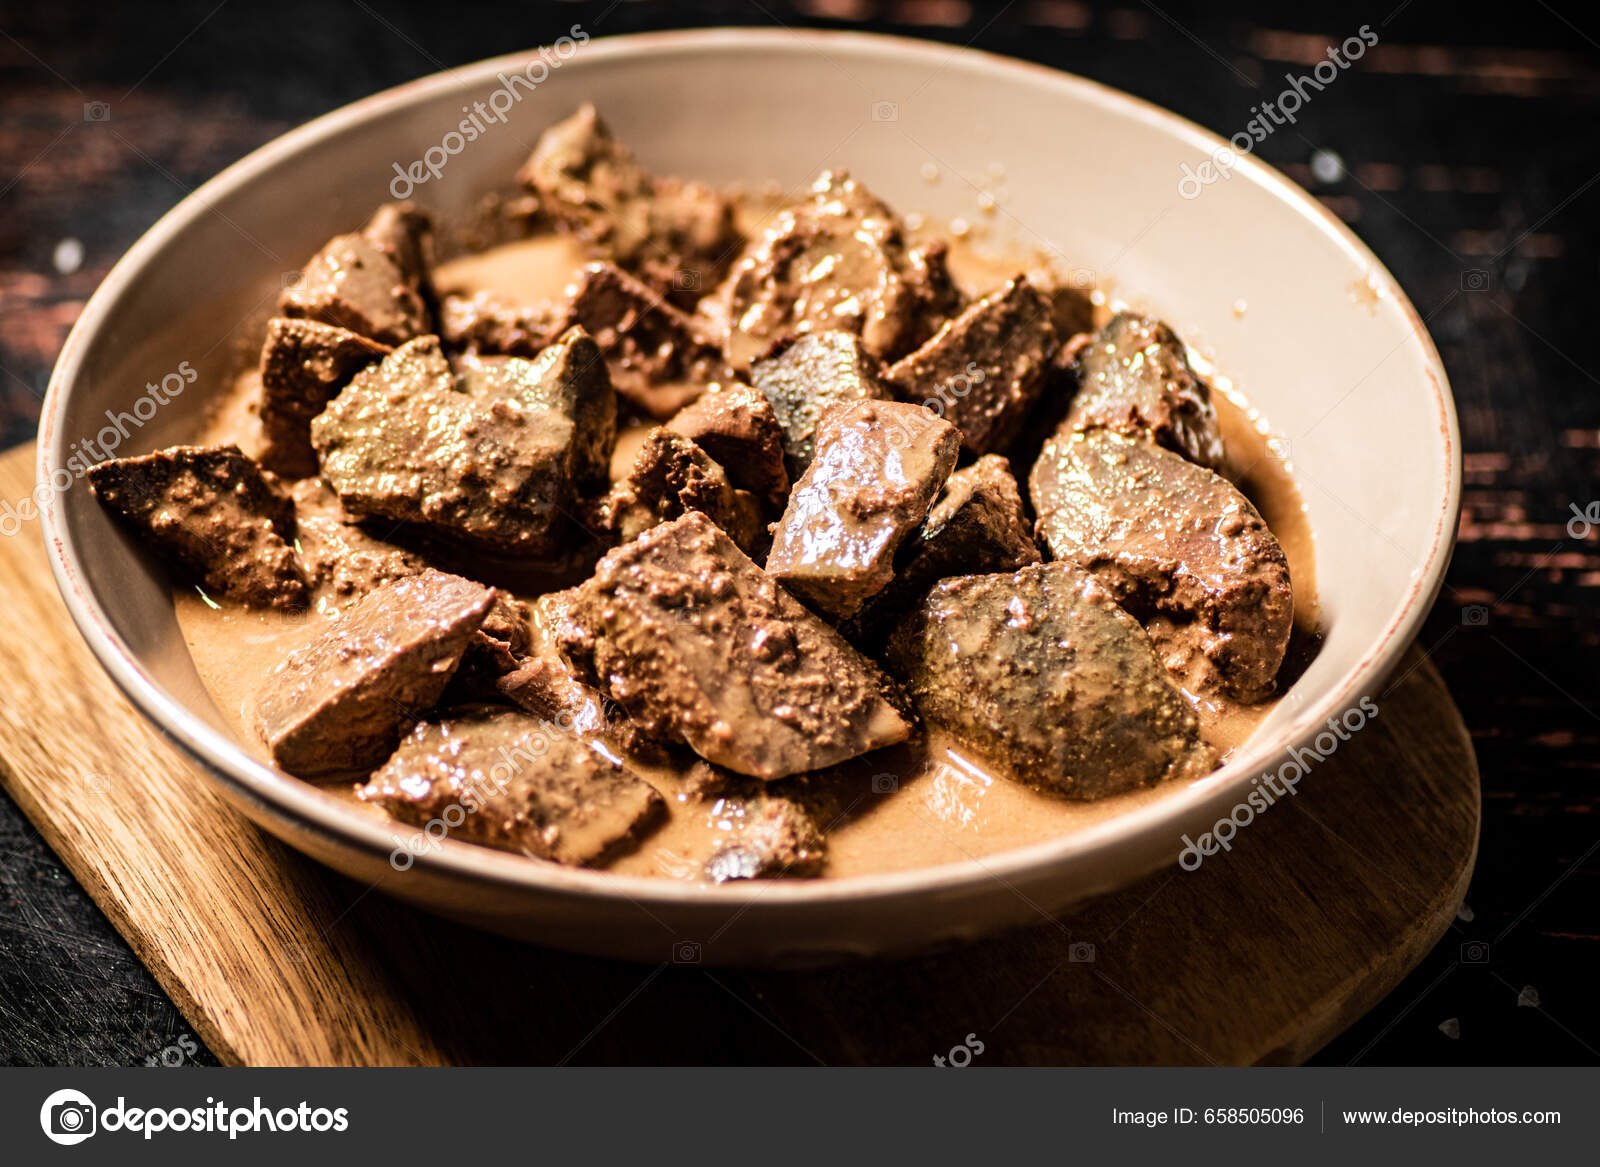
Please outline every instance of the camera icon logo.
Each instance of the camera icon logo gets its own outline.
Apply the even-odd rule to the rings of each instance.
[[[1491,286],[1491,272],[1481,269],[1467,269],[1461,272],[1461,290],[1465,292],[1481,292],[1489,290]]]
[[[1485,965],[1489,963],[1490,957],[1490,945],[1483,941],[1469,941],[1461,944],[1460,955],[1460,962],[1465,965]]]
[[[701,273],[695,269],[678,269],[674,271],[673,282],[674,289],[678,291],[698,291],[701,287]]]
[[[1093,963],[1096,959],[1096,948],[1093,943],[1085,942],[1074,942],[1068,947],[1068,960],[1072,963]]]
[[[107,102],[92,101],[84,103],[83,110],[83,121],[92,123],[110,121],[110,106]]]
[[[701,964],[702,946],[700,942],[691,940],[681,940],[674,942],[672,948],[672,964]]]
[[[875,122],[894,122],[898,120],[898,103],[886,101],[878,101],[871,104],[871,119]]]
[[[873,775],[871,782],[872,793],[882,795],[895,793],[899,786],[898,777],[892,773],[881,773]]]
[[[60,1145],[75,1145],[94,1135],[97,1129],[97,1107],[87,1096],[73,1089],[61,1089],[48,1096],[41,1107],[40,1116],[41,1127],[47,1138]]]
[[[1486,626],[1489,621],[1489,610],[1487,606],[1479,604],[1464,605],[1461,610],[1463,626],[1476,627]]]

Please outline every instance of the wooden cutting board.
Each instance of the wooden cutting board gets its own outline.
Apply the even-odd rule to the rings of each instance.
[[[431,918],[331,873],[264,834],[230,808],[118,693],[81,642],[51,579],[36,523],[0,543],[0,603],[10,630],[0,641],[0,781],[164,986],[199,1035],[224,1063],[256,1065],[662,1063],[928,1064],[935,1055],[978,1064],[1287,1063],[1303,1061],[1383,997],[1450,928],[1475,861],[1479,819],[1478,773],[1470,741],[1440,676],[1413,649],[1379,701],[1382,713],[1283,801],[1192,875],[1173,868],[1072,914],[1069,925],[1041,925],[938,955],[807,972],[746,972],[618,963],[528,947]],[[0,498],[23,498],[33,485],[33,450],[0,456]]]

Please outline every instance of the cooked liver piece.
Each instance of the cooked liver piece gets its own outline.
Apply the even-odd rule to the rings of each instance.
[[[1101,429],[1153,441],[1207,468],[1220,471],[1226,455],[1209,387],[1191,368],[1182,342],[1164,323],[1126,311],[1115,316],[1077,355],[1080,387],[1067,417],[1070,428],[1080,431]]]
[[[493,290],[481,290],[473,294],[447,293],[440,302],[440,337],[448,348],[485,354],[533,357],[560,337],[565,313],[560,306],[546,301],[524,304]]]
[[[593,337],[606,358],[611,381],[618,394],[645,415],[664,420],[701,393],[709,382],[728,377],[716,348],[697,336],[691,318],[664,298],[662,294],[610,263],[588,264],[570,291],[565,325],[581,327]]]
[[[837,619],[851,616],[894,577],[894,558],[902,542],[921,526],[957,460],[962,439],[954,426],[922,407],[895,402],[864,401],[835,407],[822,417],[815,458],[791,492],[788,506],[773,532],[773,543],[765,570],[817,610]]]
[[[817,179],[807,200],[781,210],[766,233],[747,247],[716,294],[708,317],[725,327],[724,353],[729,363],[740,370],[785,336],[812,331],[842,330],[861,336],[868,349],[884,359],[893,359],[918,344],[956,303],[940,246],[922,250],[910,247],[892,210],[843,172],[826,172]]]
[[[431,271],[435,261],[432,217],[426,212],[408,201],[381,205],[363,228],[361,234],[392,260],[408,286],[427,303],[432,297]]]
[[[534,192],[544,213],[615,262],[690,305],[717,282],[742,241],[735,228],[730,200],[702,184],[651,176],[611,134],[591,105],[585,105],[570,117],[546,130],[516,178]]]
[[[285,290],[279,299],[279,315],[311,319],[345,328],[387,345],[399,345],[428,331],[427,312],[422,300],[394,260],[369,239],[356,233],[336,236],[307,263],[297,282]]]
[[[817,426],[823,413],[837,404],[866,400],[889,400],[893,396],[883,380],[883,366],[854,334],[841,331],[812,332],[779,343],[764,357],[750,367],[751,384],[765,395],[781,428],[787,472],[792,482],[809,466],[815,452]]]
[[[260,412],[263,440],[261,461],[274,471],[297,479],[317,474],[318,462],[309,438],[310,422],[357,372],[391,352],[391,348],[343,328],[310,320],[278,317],[269,321],[259,363],[261,389]]]
[[[740,381],[717,387],[674,415],[667,424],[667,428],[692,440],[724,468],[732,484],[759,497],[773,514],[780,513],[787,499],[790,487],[783,449],[784,432],[769,401],[761,391]]]
[[[1024,512],[1020,491],[1005,457],[986,454],[969,467],[953,472],[917,535],[905,545],[898,558],[894,578],[840,629],[856,643],[872,645],[940,579],[957,575],[1008,572],[1039,561],[1040,556]]]
[[[723,468],[692,440],[663,427],[657,427],[644,439],[627,478],[615,485],[596,507],[595,526],[627,542],[660,523],[674,519],[691,510],[705,513],[748,554],[752,554],[765,542],[766,532],[757,500],[750,492],[733,488]]]
[[[307,478],[293,486],[299,553],[321,609],[338,610],[383,584],[422,572],[427,566],[418,555],[378,538],[355,523],[344,513],[332,488],[322,478]]]
[[[806,799],[787,789],[795,783],[765,784],[720,770],[698,761],[687,782],[699,804],[691,812],[703,817],[719,841],[701,868],[704,878],[715,883],[766,878],[819,876],[826,862],[826,840]]]
[[[309,600],[307,581],[291,545],[295,533],[293,501],[275,477],[231,445],[216,447],[178,446],[145,455],[102,462],[90,468],[88,478],[95,497],[125,525],[200,578],[209,592],[248,604],[293,611],[306,608]]]
[[[747,558],[705,515],[693,511],[604,556],[591,580],[580,586],[557,632],[557,644],[580,671],[626,709],[648,734],[684,742],[706,759],[737,772],[769,780],[824,767],[906,739],[912,726],[895,704],[898,695],[891,681]]]
[[[888,377],[900,397],[938,411],[961,430],[966,450],[978,455],[1005,449],[1016,438],[1043,385],[1058,344],[1050,302],[1025,278],[1017,278],[972,305],[940,329],[929,341],[890,368]]]
[[[547,722],[521,711],[491,705],[461,708],[436,721],[421,722],[357,794],[402,821],[421,827],[438,818],[448,828],[448,837],[571,865],[593,864],[645,832],[659,816],[665,804],[655,789],[614,758]]]
[[[1293,618],[1293,598],[1287,562],[1278,542],[1250,502],[1223,478],[1163,448],[1103,431],[1073,435],[1065,427],[1048,441],[1030,476],[1030,493],[1038,515],[1038,533],[1056,558],[1080,564],[1098,576],[1122,605],[1145,623],[1166,664],[1192,692],[1223,691],[1248,702],[1268,696],[1286,650]]]
[[[969,576],[941,581],[891,636],[889,665],[905,682],[919,713],[1022,781],[1081,799],[1094,799],[1153,784],[1168,777],[1197,778],[1211,769],[1215,759],[1199,738],[1198,719],[1165,672],[1147,635],[1089,574],[1067,563],[1036,564],[1012,574]]]
[[[362,518],[385,518],[495,554],[548,555],[560,549],[577,493],[605,482],[615,431],[615,403],[598,350],[586,335],[574,331],[532,361],[521,358],[464,358],[460,375],[453,371],[434,337],[418,338],[358,375],[311,425],[324,472],[347,509]]]
[[[383,584],[423,572],[428,566],[419,555],[380,539],[352,521],[343,512],[331,487],[323,479],[305,479],[294,485],[299,553],[313,588],[316,608],[326,613],[337,612]],[[456,680],[468,673],[479,687],[513,668],[529,646],[528,607],[508,594],[497,592],[495,602],[469,647]]]
[[[303,777],[370,771],[387,757],[408,725],[435,704],[495,600],[495,592],[472,581],[432,570],[383,584],[346,610],[308,644],[290,654],[267,678],[255,706],[255,725],[281,768]]]

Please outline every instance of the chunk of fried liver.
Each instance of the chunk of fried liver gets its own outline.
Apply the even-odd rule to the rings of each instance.
[[[381,807],[396,819],[420,827],[437,818],[448,826],[448,837],[569,865],[594,865],[650,829],[666,805],[658,792],[609,752],[523,711],[496,706],[470,706],[418,724],[357,795],[361,800]]]
[[[764,540],[766,532],[758,502],[750,492],[733,487],[723,468],[692,440],[661,426],[652,430],[640,447],[628,476],[611,489],[595,509],[594,525],[626,543],[651,528],[692,510],[704,513],[723,529],[746,554],[752,554]]]
[[[1079,431],[1099,429],[1152,441],[1208,469],[1221,470],[1226,455],[1209,387],[1191,368],[1183,343],[1163,322],[1124,311],[1113,318],[1076,356],[1080,386],[1067,417],[1070,428]]]
[[[786,511],[775,527],[765,570],[815,609],[837,619],[851,616],[893,579],[895,556],[903,541],[922,525],[959,456],[961,439],[955,427],[924,408],[897,402],[864,401],[836,407],[823,416],[814,460],[792,490]]]
[[[938,411],[961,430],[966,450],[977,455],[1006,449],[1016,437],[1042,389],[1058,344],[1049,301],[1025,278],[1018,278],[973,304],[943,326],[930,340],[891,367],[888,376],[900,397]]]
[[[903,679],[920,715],[973,748],[993,765],[1028,784],[1082,799],[1100,798],[1175,778],[1197,778],[1212,768],[1215,758],[1201,740],[1197,716],[1170,680],[1146,634],[1091,575],[1068,563],[1035,564],[1012,574],[966,576],[940,581],[894,632],[887,651],[890,668]]]
[[[919,249],[908,244],[901,223],[887,206],[844,172],[826,172],[817,179],[808,198],[779,212],[768,230],[746,248],[715,295],[710,317],[725,327],[724,356],[737,369],[743,369],[777,341],[800,332],[842,330],[860,336],[869,351],[889,361],[919,344],[955,302],[942,247]]]
[[[786,468],[791,482],[803,473],[814,457],[818,424],[823,413],[836,405],[863,400],[891,400],[893,395],[883,379],[884,367],[856,335],[842,331],[825,331],[803,334],[778,343],[771,351],[750,366],[751,384],[765,396],[781,429]]]
[[[770,402],[761,391],[740,381],[717,387],[671,417],[667,428],[692,440],[723,467],[734,486],[757,495],[774,514],[781,512],[791,487],[783,449],[784,431]]]
[[[296,282],[284,290],[279,300],[278,315],[314,320],[344,328],[386,345],[396,346],[428,332],[429,324],[425,304],[395,260],[375,243],[359,233],[336,236],[307,263]]]
[[[579,587],[556,633],[557,644],[579,671],[621,705],[650,735],[686,743],[705,759],[740,773],[769,780],[831,765],[905,739],[912,731],[891,681],[745,556],[704,514],[692,511],[603,556],[592,579]]]
[[[419,555],[379,538],[355,523],[344,513],[332,488],[322,478],[307,478],[293,486],[299,554],[321,609],[340,610],[383,584],[422,572],[427,566]]]
[[[694,766],[686,784],[692,792],[688,812],[703,817],[716,843],[702,865],[701,876],[714,883],[786,877],[813,877],[821,874],[827,859],[827,843],[809,800],[791,787],[807,779],[769,784],[738,776],[701,761]]]
[[[565,325],[581,327],[592,336],[606,358],[612,384],[620,396],[640,412],[655,419],[665,419],[702,393],[709,382],[727,377],[717,349],[698,336],[692,319],[658,292],[611,263],[588,264],[570,291]]]
[[[323,631],[280,663],[263,684],[254,708],[255,726],[280,767],[302,777],[371,771],[391,753],[403,732],[437,702],[494,602],[497,593],[472,581],[431,570],[382,584],[339,615]]]
[[[958,575],[1009,572],[1041,560],[1023,506],[1020,491],[1006,458],[986,454],[970,466],[953,472],[921,528],[898,555],[894,578],[840,629],[857,644],[873,644],[940,579]]]
[[[347,510],[361,518],[384,518],[497,555],[548,555],[561,549],[577,494],[605,482],[615,431],[615,400],[598,350],[588,336],[574,330],[534,360],[512,357],[464,358],[459,375],[447,361],[435,337],[417,338],[362,373],[312,422],[312,438],[325,474]]]
[[[382,204],[360,232],[395,264],[406,284],[426,302],[433,296],[431,274],[435,261],[433,222],[430,214],[408,201]]]
[[[1123,606],[1145,623],[1167,666],[1194,692],[1222,691],[1247,702],[1268,696],[1288,645],[1294,606],[1288,564],[1280,545],[1251,502],[1225,479],[1163,448],[1102,430],[1074,435],[1066,425],[1047,442],[1030,476],[1030,491],[1038,520],[1038,533],[1055,558],[1078,564],[1095,574]]]
[[[263,437],[262,462],[276,472],[299,479],[316,474],[319,466],[309,435],[311,421],[357,372],[387,355],[392,349],[350,330],[312,320],[278,317],[269,320],[259,363],[261,391],[260,416]]]
[[[572,116],[546,129],[516,178],[535,194],[544,213],[604,256],[690,304],[718,281],[740,243],[730,200],[703,184],[653,176],[612,135],[591,104],[583,106]]]
[[[136,535],[146,538],[156,550],[200,578],[207,591],[248,604],[293,611],[306,608],[310,595],[305,575],[291,545],[295,535],[294,503],[275,475],[231,446],[176,446],[150,454],[101,462],[88,469],[89,484],[98,501]]]
[[[493,290],[481,290],[471,294],[446,293],[440,301],[440,336],[446,347],[489,355],[533,357],[558,338],[563,330],[564,312],[560,306],[543,300],[528,305]]]
[[[602,739],[629,757],[652,762],[669,762],[665,744],[647,736],[619,705],[579,678],[569,661],[554,647],[549,631],[558,625],[573,600],[573,589],[543,594],[534,605],[531,644],[515,668],[493,682],[498,696],[574,732]]]
[[[420,555],[382,539],[348,518],[328,483],[319,478],[299,481],[294,487],[299,554],[313,589],[315,607],[326,613],[338,612],[383,584],[426,571],[428,565]],[[514,667],[529,647],[528,607],[507,593],[497,592],[495,601],[468,649],[455,682],[461,682],[465,673],[478,689]]]

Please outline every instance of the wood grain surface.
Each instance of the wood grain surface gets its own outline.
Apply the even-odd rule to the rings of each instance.
[[[34,635],[0,640],[0,670],[11,696],[0,710],[0,773],[10,794],[149,967],[212,1051],[229,1064],[278,1065],[601,1062],[708,1063],[727,1061],[729,1028],[771,1060],[858,1064],[925,1061],[965,1042],[985,1064],[1300,1062],[1396,985],[1453,923],[1476,853],[1479,783],[1470,743],[1438,674],[1414,653],[1370,724],[1233,845],[1191,874],[1174,868],[1066,918],[931,957],[799,973],[729,972],[687,964],[646,967],[553,953],[469,931],[383,899],[292,852],[239,817],[118,693],[81,643],[51,580],[36,524],[0,544],[0,607]],[[32,482],[32,449],[0,456],[0,497],[21,497]]]

